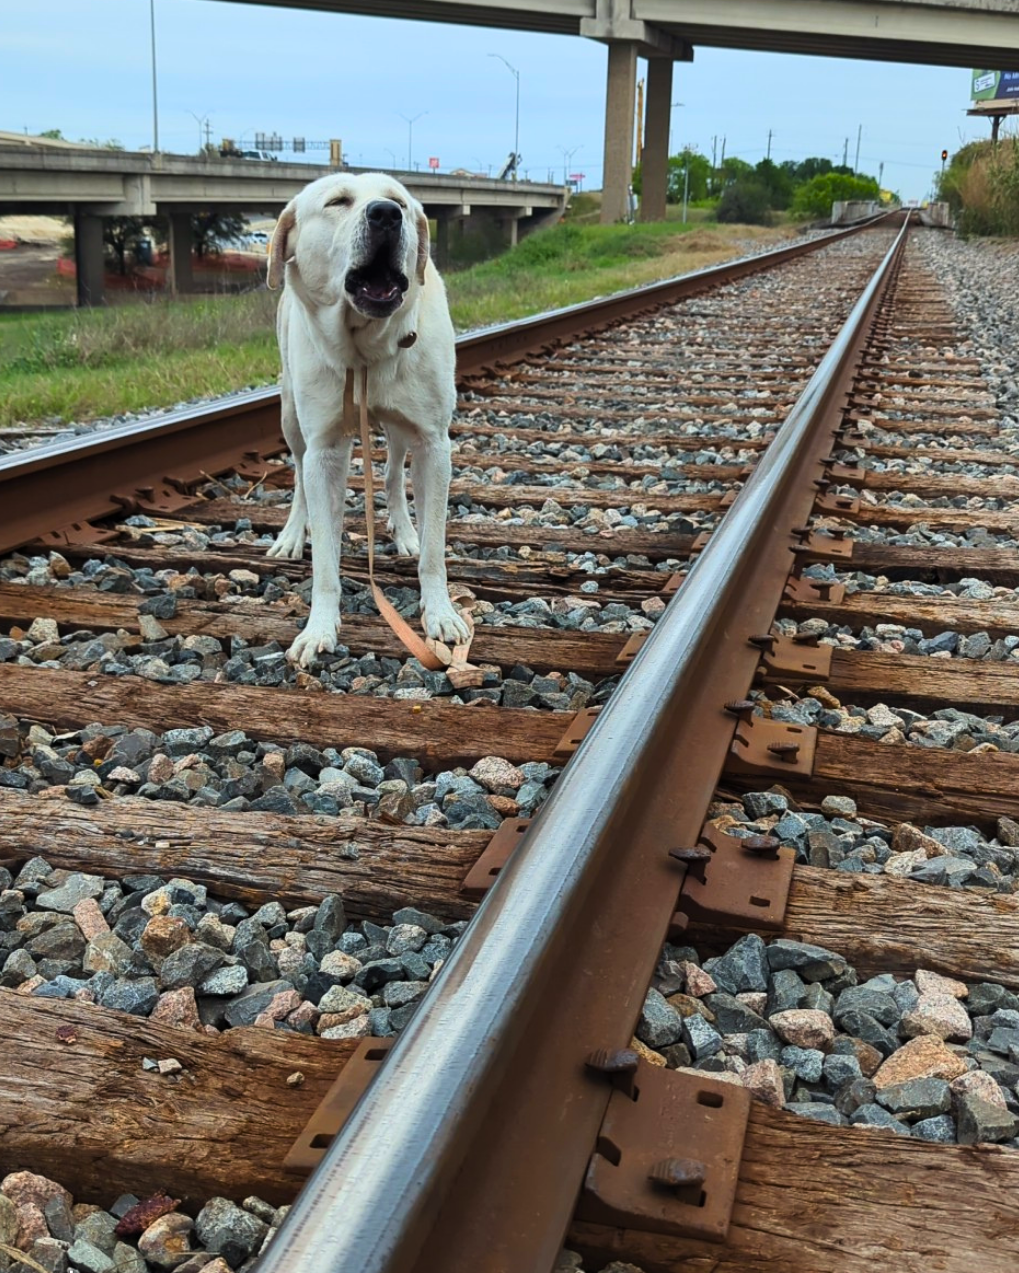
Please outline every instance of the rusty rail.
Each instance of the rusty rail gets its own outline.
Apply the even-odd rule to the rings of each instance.
[[[208,475],[227,471],[246,461],[250,469],[287,448],[281,432],[278,390],[265,388],[224,401],[41,446],[30,451],[0,458],[0,553],[54,532],[66,531],[69,538],[85,539],[88,521],[135,512],[166,513],[187,503],[186,494]],[[579,335],[767,269],[869,227],[871,221],[797,245],[777,249],[604,298],[460,337],[457,342],[458,375],[465,376],[498,362],[512,362],[554,342]]]
[[[905,225],[840,333],[725,519],[568,767],[427,996],[427,1008],[413,1018],[305,1189],[260,1265],[260,1273],[497,1273],[551,1269],[572,1213],[612,1088],[584,1067],[590,1053],[627,1046],[686,870],[668,850],[695,844],[733,735],[734,721],[722,705],[746,695],[759,658],[748,638],[769,629],[794,560],[792,528],[807,520],[875,314],[901,259]]]

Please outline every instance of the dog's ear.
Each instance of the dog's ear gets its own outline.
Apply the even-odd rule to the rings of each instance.
[[[428,220],[423,210],[419,206],[416,217],[417,241],[416,276],[419,285],[424,283],[426,267],[430,256],[430,237]]]
[[[296,237],[296,207],[291,201],[282,212],[276,225],[270,245],[267,284],[270,290],[277,290],[282,283],[285,263],[292,254]]]

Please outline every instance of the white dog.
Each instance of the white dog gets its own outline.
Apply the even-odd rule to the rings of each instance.
[[[310,617],[288,651],[288,658],[305,666],[336,646],[340,599],[340,546],[352,435],[342,427],[344,390],[348,369],[368,368],[368,405],[371,418],[383,427],[388,445],[385,485],[390,525],[398,552],[418,556],[422,622],[426,635],[451,644],[466,639],[470,629],[449,601],[445,566],[445,526],[451,466],[448,430],[455,404],[455,344],[443,283],[429,256],[428,223],[421,205],[393,177],[377,174],[333,174],[312,182],[283,209],[271,241],[268,280],[271,289],[287,282],[278,308],[277,327],[282,364],[281,398],[283,430],[295,463],[295,489],[290,515],[268,555],[301,558],[308,526],[311,535],[313,583]],[[404,462],[409,451],[420,543],[406,499]],[[358,401],[361,379],[354,377]]]

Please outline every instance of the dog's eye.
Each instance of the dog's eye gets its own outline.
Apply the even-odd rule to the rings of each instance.
[[[328,201],[325,207],[348,207],[352,205],[353,199],[348,195],[341,195]]]

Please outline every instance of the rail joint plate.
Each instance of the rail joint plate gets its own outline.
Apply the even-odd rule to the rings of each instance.
[[[618,1227],[673,1234],[721,1243],[727,1237],[737,1186],[751,1098],[747,1090],[700,1075],[654,1067],[641,1059],[631,1080],[612,1091],[575,1214],[579,1220]]]

